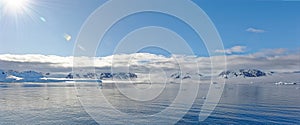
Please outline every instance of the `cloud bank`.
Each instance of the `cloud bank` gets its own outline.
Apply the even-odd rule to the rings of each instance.
[[[266,71],[285,72],[300,71],[300,58],[299,53],[288,53],[283,49],[276,49],[274,50],[266,50],[259,52],[251,54],[243,55],[231,55],[227,56],[227,63],[218,63],[215,67],[216,71],[211,73],[211,61],[218,62],[224,57],[219,56],[207,57],[202,57],[178,55],[173,55],[170,57],[165,57],[160,55],[156,55],[147,53],[141,53],[127,54],[115,55],[103,57],[96,57],[92,58],[84,57],[75,57],[78,58],[75,63],[82,68],[95,68],[97,72],[109,72],[112,68],[112,67],[118,70],[121,70],[133,72],[144,73],[166,71],[172,72],[177,71],[181,69],[185,69],[195,71],[195,69],[199,69],[199,73],[207,75],[215,75],[221,72],[226,64],[228,69],[239,69],[244,68],[246,69],[251,68],[260,69]],[[35,54],[27,55],[17,55],[5,54],[0,56],[0,69],[7,70],[15,70],[19,71],[32,70],[43,72],[60,73],[68,73],[72,71],[73,65],[73,61],[74,57],[64,57],[52,55],[39,55]],[[240,52],[244,51],[243,47],[234,47],[225,51],[227,51],[226,53]]]

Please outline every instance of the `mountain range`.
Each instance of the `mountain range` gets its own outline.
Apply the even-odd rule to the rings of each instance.
[[[44,82],[51,79],[51,77],[50,73],[44,73],[33,71],[23,71],[21,72],[12,70],[4,71],[5,70],[0,70],[0,82]],[[89,79],[110,80],[116,79],[120,80],[137,79],[139,78],[137,74],[133,73],[117,72],[119,73],[92,73],[76,74],[70,73],[62,76],[58,78],[61,79],[70,80],[75,79]],[[227,79],[241,77],[241,78],[252,77],[261,77],[268,76],[274,74],[274,72],[264,72],[260,70],[256,69],[239,69],[237,70],[228,70],[221,72],[218,76],[219,78],[223,78]],[[187,80],[189,79],[198,80],[203,77],[204,77],[209,75],[203,75],[199,73],[194,73],[186,72],[184,73],[180,72],[176,72],[172,74],[168,77],[172,80]]]
[[[117,79],[121,80],[130,79],[134,79],[138,77],[135,73],[126,73],[122,72],[116,73],[87,73],[81,74],[75,73],[77,74],[70,73],[66,75],[59,75],[55,77],[51,76],[51,74],[49,73],[45,73],[33,71],[22,71],[22,72],[11,70],[6,71],[2,70],[0,70],[0,82],[5,82],[9,83],[14,82],[57,82],[70,81],[80,79],[87,79],[85,80],[94,79],[102,80],[113,79]]]

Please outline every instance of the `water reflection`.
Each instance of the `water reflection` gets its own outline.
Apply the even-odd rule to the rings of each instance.
[[[300,124],[300,92],[299,85],[285,86],[276,86],[272,84],[234,84],[236,85],[227,84],[225,88],[220,102],[217,107],[209,118],[203,122],[199,123],[198,120],[198,115],[206,96],[208,85],[204,84],[200,86],[198,96],[189,112],[177,124]],[[81,106],[78,100],[74,85],[64,83],[54,84],[50,83],[44,84],[29,84],[0,84],[0,124],[97,124],[84,110]],[[138,102],[130,99],[120,93],[114,84],[106,84],[100,91],[105,91],[106,97],[109,102],[121,112],[130,114],[151,115],[159,112],[169,106],[176,96],[178,91],[178,85],[174,84],[170,84],[160,96],[150,101]],[[179,108],[177,112],[181,112]]]

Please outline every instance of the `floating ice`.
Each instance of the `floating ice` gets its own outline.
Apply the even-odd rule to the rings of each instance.
[[[279,81],[281,82],[277,82],[274,84],[279,85],[296,85],[298,83],[292,82],[283,82]]]

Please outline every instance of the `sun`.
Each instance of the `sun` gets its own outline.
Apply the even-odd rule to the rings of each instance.
[[[6,10],[4,11],[10,12],[16,14],[24,13],[26,10],[27,8],[28,10],[28,5],[30,1],[28,0],[0,0],[1,3],[3,8]]]

